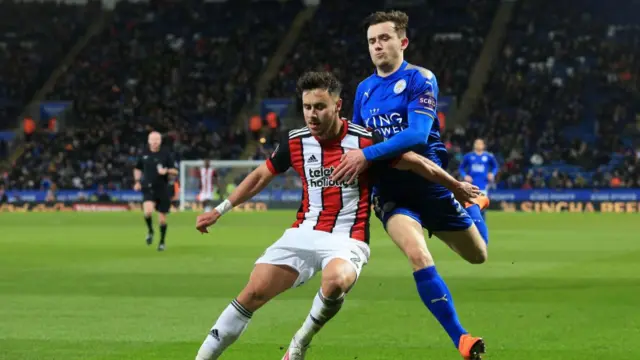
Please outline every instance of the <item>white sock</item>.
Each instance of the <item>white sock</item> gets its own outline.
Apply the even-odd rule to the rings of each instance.
[[[332,318],[338,313],[344,301],[344,295],[342,295],[336,299],[329,299],[323,296],[322,290],[319,290],[314,299],[312,307],[310,312],[302,326],[295,335],[295,339],[303,346],[308,345],[315,334]]]
[[[234,299],[221,314],[207,336],[200,348],[195,360],[213,360],[219,357],[225,349],[237,340],[247,327],[252,315],[252,313],[246,309]]]

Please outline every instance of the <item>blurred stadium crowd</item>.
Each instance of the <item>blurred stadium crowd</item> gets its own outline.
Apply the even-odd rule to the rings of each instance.
[[[15,119],[66,56],[101,16],[106,24],[64,68],[64,72],[45,95],[45,100],[73,101],[72,114],[63,129],[29,131],[23,153],[0,172],[0,182],[10,189],[94,189],[101,185],[111,190],[132,188],[132,166],[145,145],[147,132],[153,128],[165,134],[164,143],[179,159],[263,159],[273,148],[272,135],[264,138],[254,153],[244,153],[247,142],[257,138],[248,127],[233,126],[238,118],[247,123],[249,115],[241,110],[255,101],[257,83],[305,4],[298,0],[204,2],[180,1],[119,2],[111,15],[100,11],[96,4],[74,5],[4,1],[0,3],[0,125],[8,127],[8,119]],[[510,189],[640,187],[640,100],[638,96],[640,65],[640,23],[634,15],[640,8],[639,1],[623,0],[625,11],[612,11],[604,2],[593,0],[522,0],[515,8],[500,50],[483,91],[466,125],[446,127],[442,135],[450,151],[449,171],[457,174],[458,163],[477,137],[483,137],[501,165],[496,186]],[[293,96],[297,77],[305,70],[323,69],[335,72],[344,83],[345,117],[351,117],[352,96],[359,81],[372,72],[361,22],[369,12],[385,8],[385,0],[322,1],[265,90],[267,99]],[[499,7],[499,0],[437,0],[404,9],[410,16],[408,61],[427,67],[437,75],[441,93],[459,100],[469,85],[469,79]],[[0,140],[0,157],[8,159],[11,153],[7,140]],[[283,121],[270,131],[287,131]]]

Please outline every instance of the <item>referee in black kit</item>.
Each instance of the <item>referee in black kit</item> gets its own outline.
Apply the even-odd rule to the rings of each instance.
[[[161,235],[158,251],[165,251],[165,238],[167,230],[167,224],[166,220],[171,206],[171,200],[169,190],[169,176],[175,176],[179,174],[172,156],[167,150],[161,150],[162,138],[159,132],[154,131],[149,134],[148,139],[149,146],[138,160],[134,173],[134,177],[135,181],[134,190],[138,191],[142,190],[143,196],[143,206],[144,216],[148,229],[148,234],[146,239],[147,245],[152,245],[154,234],[152,220],[152,215],[154,208],[159,214],[160,231]]]

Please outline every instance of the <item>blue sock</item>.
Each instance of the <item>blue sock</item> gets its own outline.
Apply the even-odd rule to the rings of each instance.
[[[470,206],[465,209],[472,219],[477,227],[479,232],[487,245],[489,241],[488,233],[488,229],[486,224],[484,220],[484,216],[480,209],[479,205],[475,204]]]
[[[423,302],[431,312],[448,334],[457,348],[459,344],[460,336],[467,333],[460,323],[454,306],[452,297],[444,281],[437,272],[435,266],[431,266],[414,272],[414,276],[419,294]]]

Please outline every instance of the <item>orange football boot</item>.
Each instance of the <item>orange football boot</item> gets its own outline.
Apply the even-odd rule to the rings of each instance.
[[[479,195],[479,196],[472,200],[472,202],[468,202],[464,204],[465,208],[467,208],[473,205],[477,204],[480,208],[481,212],[482,211],[489,207],[490,202],[489,198],[485,195]]]
[[[482,356],[481,355],[485,353],[485,344],[483,339],[478,337],[473,337],[469,334],[465,334],[460,337],[458,349],[464,360],[481,360]]]

